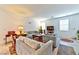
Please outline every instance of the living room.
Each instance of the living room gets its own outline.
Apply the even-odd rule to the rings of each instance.
[[[78,24],[78,20],[79,14],[78,9],[79,11],[79,5],[75,5],[71,4],[72,5],[67,4],[67,5],[65,4],[61,5],[63,4],[58,5],[60,4],[51,4],[47,5],[49,4],[42,5],[44,4],[39,5],[41,4],[25,4],[23,5],[19,4],[20,5],[15,4],[13,5],[0,5],[0,20],[1,18],[0,22],[1,26],[0,24],[0,33],[1,31],[0,38],[1,38],[0,41],[0,54],[4,54],[4,55],[8,54],[13,55],[11,54],[20,55],[52,55],[50,54],[55,55],[78,55],[79,53],[79,49],[78,45],[79,47],[78,41],[79,43],[78,38],[79,40],[78,33],[79,28]],[[24,46],[26,45],[22,42],[19,41],[22,40],[27,43],[27,44],[31,46],[31,44],[33,49],[29,49],[28,46]],[[39,43],[42,47],[39,48]],[[11,42],[8,41],[12,40],[11,41]],[[26,39],[28,40],[23,40]],[[30,40],[31,39],[33,40]],[[48,44],[49,43],[51,44]],[[42,46],[43,45],[45,46]],[[36,46],[38,47],[35,47]]]

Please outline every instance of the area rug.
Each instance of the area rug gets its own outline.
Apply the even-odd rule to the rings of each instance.
[[[76,54],[73,48],[69,46],[61,45],[61,43],[58,49],[58,53],[56,54],[61,55],[76,55]]]

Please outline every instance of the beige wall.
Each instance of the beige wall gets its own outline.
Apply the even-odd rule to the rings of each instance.
[[[20,17],[18,16],[5,11],[0,10],[0,43],[3,43],[3,38],[4,40],[5,34],[8,32],[6,31],[17,30],[18,25],[23,24],[24,24],[25,20],[24,21],[23,17]]]

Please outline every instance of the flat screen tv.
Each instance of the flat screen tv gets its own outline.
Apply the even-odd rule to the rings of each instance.
[[[47,33],[54,33],[54,26],[47,26]]]

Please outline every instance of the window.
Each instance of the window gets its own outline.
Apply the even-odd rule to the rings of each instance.
[[[69,20],[67,19],[65,20],[60,20],[60,31],[68,31],[69,29]]]

